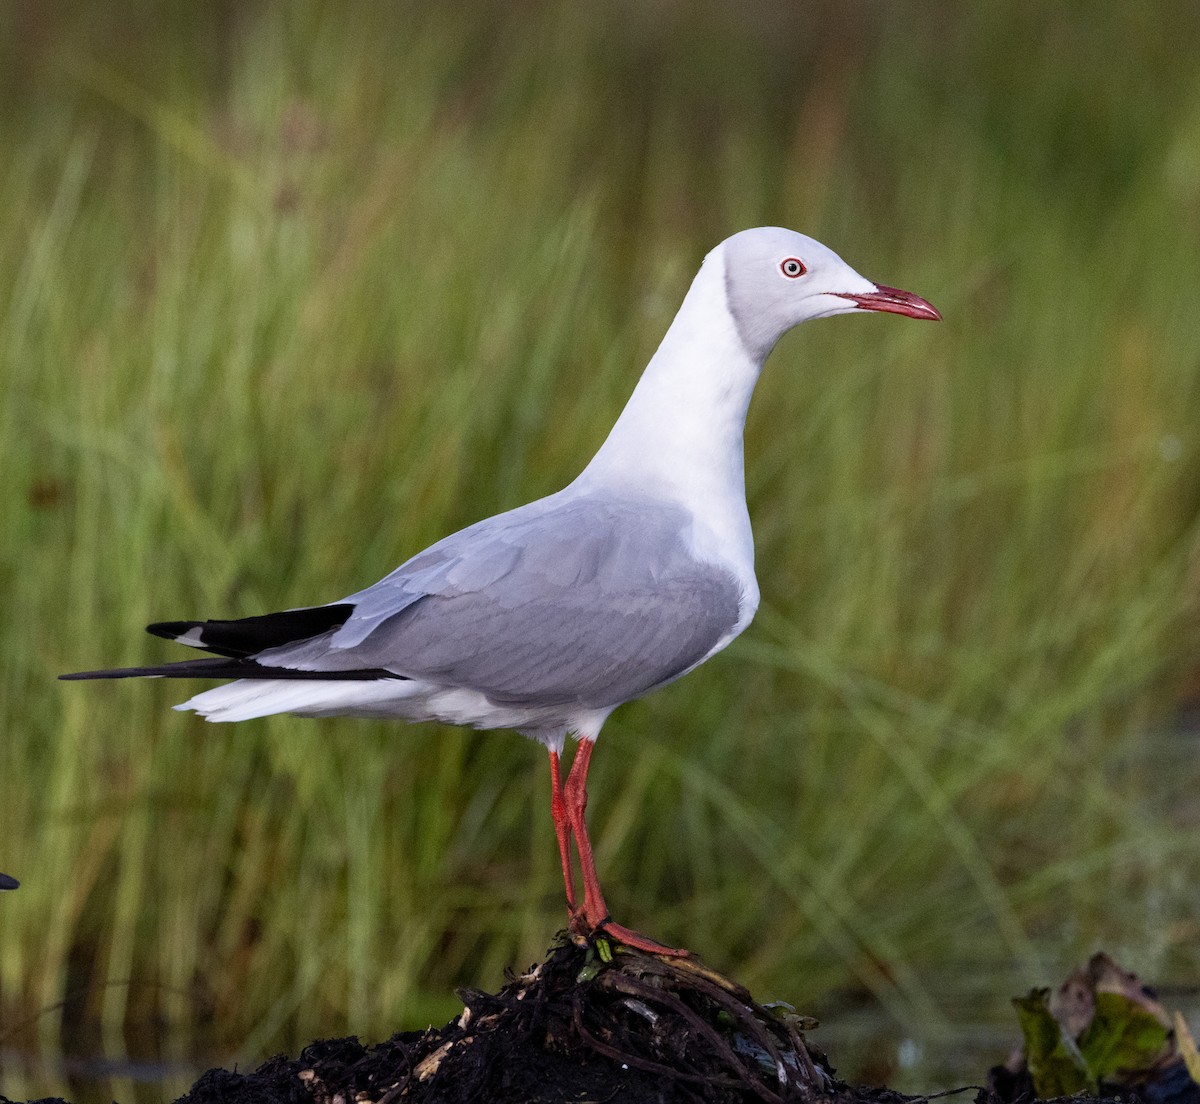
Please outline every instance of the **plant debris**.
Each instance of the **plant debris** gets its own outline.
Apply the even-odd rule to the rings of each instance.
[[[1149,1104],[1200,1104],[1200,1054],[1183,1018],[1177,1011],[1172,1017],[1145,984],[1134,974],[1124,970],[1108,956],[1099,952],[1054,990],[1036,989],[1015,1001],[1025,1046],[989,1074],[989,1087],[1003,1104],[1036,1098],[1046,1100],[1083,1093],[1133,1095]]]
[[[933,1098],[841,1083],[823,1052],[804,1038],[818,1024],[785,1004],[760,1004],[741,986],[695,960],[646,954],[599,937],[581,945],[564,936],[544,961],[510,980],[497,994],[460,989],[465,1011],[443,1028],[399,1034],[369,1049],[353,1038],[313,1043],[295,1061],[278,1056],[247,1075],[213,1069],[201,1078],[179,1104],[460,1104],[469,1100],[497,1104],[815,1104],[921,1104]],[[934,1095],[946,1097],[973,1091],[975,1104],[1028,1104],[1035,1099],[1074,1104],[1200,1104],[1197,1047],[1179,1013],[1172,1018],[1140,980],[1100,953],[1052,994],[1042,989],[1014,1001],[1027,1043],[1007,1064],[990,1070],[987,1087],[969,1086]]]

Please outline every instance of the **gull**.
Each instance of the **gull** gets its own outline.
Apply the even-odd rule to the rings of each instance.
[[[12,890],[18,888],[20,883],[14,878],[6,874],[0,873],[0,890]]]
[[[603,445],[578,477],[562,490],[464,528],[418,553],[379,582],[333,603],[238,619],[166,622],[147,626],[156,635],[212,653],[212,658],[60,676],[69,679],[156,677],[233,679],[175,706],[221,723],[284,713],[310,717],[345,715],[515,730],[543,744],[549,753],[552,816],[563,873],[570,932],[582,940],[599,933],[646,952],[686,955],[612,921],[599,882],[585,819],[588,769],[602,725],[615,708],[677,680],[726,647],[750,624],[760,601],[744,482],[743,433],[751,396],[765,360],[782,335],[804,321],[867,310],[938,321],[938,310],[912,293],[872,283],[817,240],[783,228],[761,227],[736,233],[709,252],[665,335]],[[569,734],[578,743],[565,783],[560,760]],[[574,886],[572,845],[583,877],[582,901]]]

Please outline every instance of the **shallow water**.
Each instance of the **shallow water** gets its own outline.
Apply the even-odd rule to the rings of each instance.
[[[212,1065],[223,1065],[222,1060],[136,1061],[125,1056],[28,1054],[12,1051],[0,1051],[0,1094],[14,1101],[38,1100],[47,1097],[60,1097],[75,1104],[109,1104],[115,1100],[125,1104],[154,1104],[174,1100],[187,1091],[199,1075]]]

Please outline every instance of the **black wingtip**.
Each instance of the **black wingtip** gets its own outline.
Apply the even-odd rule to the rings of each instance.
[[[144,677],[152,677],[162,674],[160,670],[152,668],[125,668],[121,669],[111,669],[66,673],[58,675],[57,678],[62,681],[73,681]]]
[[[323,606],[300,608],[232,620],[178,621],[155,623],[147,626],[147,632],[163,638],[176,641],[230,658],[248,658],[262,651],[306,640],[341,627],[353,613],[354,604],[343,602]],[[180,638],[192,634],[186,641]]]
[[[168,622],[154,623],[146,626],[146,632],[165,639],[173,640],[194,628],[200,626],[203,622],[193,621]]]
[[[233,679],[343,681],[403,680],[407,677],[381,668],[323,671],[264,666],[250,659],[204,658],[174,662],[162,665],[67,673],[57,676],[62,681],[136,678]]]
[[[0,890],[14,890],[18,888],[20,884],[18,880],[6,874],[0,873]]]

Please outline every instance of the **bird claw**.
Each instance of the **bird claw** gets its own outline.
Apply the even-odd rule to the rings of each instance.
[[[581,907],[571,912],[568,925],[571,936],[580,945],[591,944],[602,938],[618,945],[632,948],[646,953],[676,958],[691,957],[687,949],[670,947],[615,922],[607,914],[597,922],[590,921]]]
[[[683,958],[690,957],[691,952],[683,948],[672,948],[630,929],[606,919],[597,927],[596,931],[619,945],[630,947],[646,953],[669,957]]]

